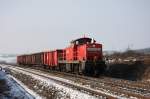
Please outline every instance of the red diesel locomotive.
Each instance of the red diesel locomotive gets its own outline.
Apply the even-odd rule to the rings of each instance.
[[[34,66],[38,65],[39,66],[43,66],[46,68],[52,69],[53,70],[57,70],[65,72],[72,72],[81,73],[87,75],[98,75],[105,70],[106,66],[104,60],[103,62],[102,44],[96,43],[97,42],[93,39],[85,37],[84,37],[71,41],[71,42],[70,46],[64,49],[59,49],[52,51],[36,53],[27,55],[23,55],[17,56],[17,63],[20,65],[27,65]]]

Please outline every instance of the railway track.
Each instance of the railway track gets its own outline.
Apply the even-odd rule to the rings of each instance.
[[[117,99],[117,96],[116,96],[109,94],[109,95],[105,93],[98,90],[95,90],[87,87],[81,86],[77,84],[75,84],[68,82],[56,79],[54,78],[56,77],[51,77],[42,73],[36,72],[37,71],[26,70],[22,68],[14,67],[9,66],[9,69],[12,69],[14,71],[20,70],[21,71],[31,74],[44,78],[54,81],[58,84],[59,84],[72,88],[80,91],[86,93],[93,95],[97,97],[101,97],[103,99]]]
[[[148,98],[149,99],[150,97],[150,86],[149,82],[146,86],[146,84],[142,82],[131,81],[118,79],[105,77],[99,78],[87,77],[79,75],[71,74],[70,73],[58,72],[54,71],[56,72],[52,72],[56,74],[54,75],[60,75],[58,76],[65,75],[64,77],[68,76],[70,76],[66,78],[72,80],[76,81],[79,80],[77,81],[81,80],[77,78],[81,78],[82,80],[82,82],[88,82],[87,85],[95,86],[96,89],[100,89],[106,91],[106,90],[110,90],[110,92],[115,94],[118,95],[122,96],[123,93],[126,97],[132,96],[140,98],[144,98],[144,99]],[[49,72],[48,70],[42,69],[43,70]]]
[[[101,90],[101,91],[110,93],[117,96],[129,98],[134,97],[142,99],[149,99],[150,97],[150,92],[149,85],[146,85],[141,82],[135,83],[137,82],[132,82],[124,80],[121,80],[109,78],[103,77],[105,78],[97,78],[87,77],[79,75],[75,75],[61,72],[53,72],[55,76],[62,77],[70,80],[75,82],[78,81],[84,85],[90,85],[91,89],[92,88],[94,89],[92,90],[88,88],[88,89],[84,87],[79,86],[75,86],[67,83],[57,81],[57,80],[53,79],[51,80],[55,80],[56,82],[64,84],[64,85],[73,87],[79,90],[84,90],[86,92],[90,92],[92,94],[102,96],[109,99],[115,98],[117,98],[110,95],[107,95],[103,93],[98,92],[97,90]],[[37,75],[42,76],[39,72],[49,74],[48,71],[49,70],[46,70],[47,72],[39,70],[38,71],[37,69],[38,73]],[[27,72],[34,73],[26,69],[21,69]],[[35,70],[34,68],[32,71]],[[15,68],[17,68],[16,66]]]
[[[66,73],[63,74],[70,76],[69,79],[73,77],[72,76],[79,80],[78,78],[80,78],[85,79],[81,81],[85,82],[89,82],[88,84],[92,86],[95,86],[96,89],[101,89],[101,90],[103,89],[104,91],[109,90],[111,93],[122,96],[123,93],[126,97],[128,97],[133,96],[139,98],[149,99],[150,97],[150,90],[148,86],[150,85],[145,85],[145,86],[140,83],[139,84],[137,87],[137,83],[134,85],[135,82],[130,82],[129,80],[129,82],[125,80],[121,80],[109,78],[109,79],[106,77],[105,77],[101,79],[94,78],[77,75],[74,75]],[[57,72],[56,74],[58,74]]]

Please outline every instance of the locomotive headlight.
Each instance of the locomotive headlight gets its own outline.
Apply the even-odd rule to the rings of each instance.
[[[94,43],[93,47],[97,46],[95,45]]]

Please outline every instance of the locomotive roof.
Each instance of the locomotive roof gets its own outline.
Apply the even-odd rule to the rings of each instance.
[[[80,44],[83,44],[87,42],[91,42],[92,40],[92,38],[84,37],[83,38],[79,38],[70,42],[72,43],[73,43],[73,44],[77,42]],[[95,41],[95,40],[94,39],[94,41]]]

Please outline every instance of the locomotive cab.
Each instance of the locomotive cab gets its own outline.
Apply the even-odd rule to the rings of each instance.
[[[71,41],[71,44],[75,45],[79,45],[88,44],[93,42],[97,42],[95,40],[90,38],[84,37],[85,38],[81,38]]]
[[[90,38],[84,37],[85,38],[80,38],[75,40],[71,42],[72,47],[76,48],[77,54],[77,59],[80,61],[86,60],[86,61],[101,60],[102,60],[102,44],[96,43],[96,41],[95,40]]]
[[[81,38],[71,41],[71,47],[70,45],[67,49],[66,47],[66,61],[74,65],[73,66],[73,67],[77,66],[76,64],[80,65],[79,66],[79,71],[87,75],[99,75],[103,70],[104,72],[105,67],[105,63],[103,61],[102,48],[102,44],[96,43],[96,41],[95,40],[91,38],[84,37],[82,38]]]

